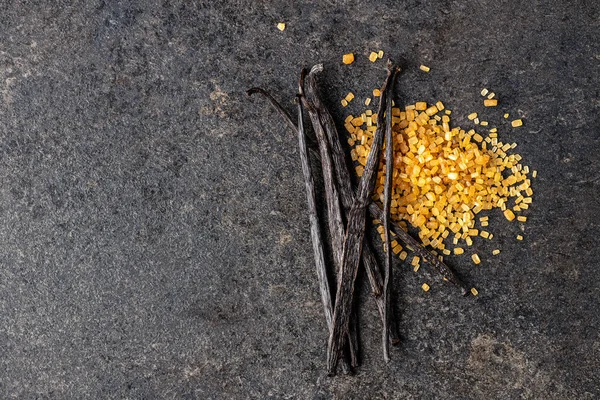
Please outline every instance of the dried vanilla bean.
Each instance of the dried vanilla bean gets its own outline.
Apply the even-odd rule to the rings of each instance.
[[[314,186],[314,180],[308,156],[307,136],[304,129],[303,118],[303,113],[301,95],[297,95],[298,111],[298,125],[294,124],[290,116],[268,91],[260,88],[252,88],[247,91],[248,96],[257,93],[264,95],[277,110],[298,135],[301,161],[308,201],[310,227],[320,292],[322,301],[324,307],[326,320],[329,332],[332,328],[332,318],[333,312],[331,294],[324,256],[324,249],[325,245],[320,230],[316,205],[316,198]],[[348,371],[357,366],[357,349],[352,347],[357,345],[356,333],[354,329],[349,334],[349,345],[348,350],[350,361],[344,368]],[[317,151],[316,155],[320,160],[320,155]]]
[[[328,370],[330,374],[335,374],[336,367],[347,335],[355,285],[365,232],[366,212],[375,183],[377,175],[377,168],[379,161],[379,151],[382,145],[384,137],[383,131],[384,119],[384,105],[391,87],[390,80],[395,78],[397,69],[388,62],[388,75],[382,89],[378,115],[378,125],[363,175],[360,181],[355,199],[348,217],[346,236],[344,244],[343,265],[338,285],[334,310],[333,329],[328,340]]]
[[[331,157],[330,147],[322,125],[316,108],[304,94],[304,86],[305,70],[303,70],[301,76],[299,84],[300,98],[310,117],[317,140],[321,161],[327,207],[327,219],[331,241],[331,245],[336,272],[341,268],[343,247],[345,232],[343,221],[339,195],[334,175],[334,169]]]
[[[324,253],[324,245],[319,224],[314,185],[314,180],[307,152],[307,146],[304,132],[302,103],[298,98],[298,129],[299,151],[307,196],[311,236],[321,298],[324,308],[327,325],[331,331],[333,312],[331,294],[327,274]]]
[[[384,197],[383,205],[384,215],[383,221],[384,233],[385,264],[384,272],[383,299],[384,304],[383,311],[383,320],[384,324],[382,340],[384,360],[390,362],[389,347],[389,322],[392,318],[391,302],[392,264],[392,254],[390,234],[390,212],[393,171],[393,146],[392,123],[392,96],[394,89],[394,78],[390,83],[390,92],[386,100],[385,127],[385,143],[386,147],[385,160],[385,172]]]
[[[343,249],[343,245],[345,234],[340,200],[334,176],[333,165],[331,158],[329,143],[325,135],[325,132],[318,115],[318,111],[315,107],[306,97],[304,93],[306,70],[302,69],[299,83],[299,87],[300,99],[307,110],[309,114],[317,140],[322,167],[327,207],[327,218],[331,240],[331,245],[335,268],[338,279],[341,273],[341,269]],[[356,343],[356,338],[351,337],[355,334],[353,330],[349,330],[347,333],[349,339],[347,345],[349,349],[348,353],[351,367],[357,363],[356,353],[357,349],[353,347]]]

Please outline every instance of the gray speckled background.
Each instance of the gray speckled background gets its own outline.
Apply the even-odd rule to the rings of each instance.
[[[140,399],[348,398],[393,399],[598,399],[598,373],[600,366],[598,260],[600,163],[598,77],[600,60],[598,3],[593,1],[456,1],[196,2],[175,0],[117,2],[101,1],[40,3],[22,1],[0,2],[0,397],[24,399],[121,398]],[[243,90],[257,84],[268,88],[291,110],[299,67],[322,61],[327,69],[321,79],[325,97],[338,120],[361,109],[358,101],[343,110],[338,100],[350,90],[363,97],[384,80],[384,62],[369,63],[368,52],[381,49],[405,67],[399,82],[400,101],[441,100],[454,111],[453,121],[467,127],[466,114],[478,110],[499,126],[501,139],[519,142],[518,150],[539,174],[523,242],[513,240],[520,227],[491,214],[496,243],[475,242],[483,262],[475,267],[468,257],[449,258],[448,263],[481,294],[467,299],[424,267],[416,274],[401,265],[394,282],[402,342],[388,366],[381,359],[378,318],[373,302],[361,284],[361,326],[362,364],[356,376],[325,377],[326,330],[316,284],[296,139],[262,98],[248,100]],[[497,110],[482,110],[480,88],[491,87],[502,101]],[[501,116],[505,111],[524,117],[525,127],[512,130]],[[352,50],[358,59],[351,67],[341,65],[341,55]],[[416,70],[421,62],[433,68],[428,75]],[[284,33],[274,27],[279,20],[288,23]],[[497,258],[489,255],[494,246],[504,250]],[[423,281],[432,285],[429,294],[419,289]]]

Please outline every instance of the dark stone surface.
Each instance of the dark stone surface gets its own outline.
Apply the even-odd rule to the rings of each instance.
[[[599,126],[598,122],[599,12],[598,2],[523,1],[355,2],[198,2],[176,1],[0,2],[0,398],[110,398],[157,399],[285,398],[598,399],[599,341]],[[295,138],[262,99],[246,99],[244,89],[257,84],[271,89],[290,109],[300,66],[324,61],[323,88],[336,118],[346,116],[338,101],[350,89],[361,98],[383,81],[384,62],[370,64],[365,55],[380,48],[406,68],[398,84],[402,101],[443,100],[461,125],[470,111],[482,111],[479,89],[486,86],[498,93],[503,106],[484,112],[499,125],[503,140],[517,142],[527,164],[540,172],[522,243],[513,240],[519,228],[492,217],[496,244],[476,242],[483,262],[475,267],[466,256],[448,262],[482,293],[466,300],[428,271],[396,273],[395,286],[403,343],[393,351],[393,362],[384,366],[380,354],[378,316],[363,287],[361,315],[362,364],[356,376],[325,377],[326,332],[314,273],[305,202]],[[524,117],[525,127],[513,131],[501,116],[505,110]],[[342,53],[355,51],[358,61],[349,67],[340,64]],[[428,75],[415,69],[421,62],[433,68]],[[494,246],[504,249],[498,257],[487,256]],[[281,19],[289,26],[283,33],[274,27]],[[425,280],[433,287],[427,294],[419,288]],[[349,111],[358,112],[360,103],[355,101]]]

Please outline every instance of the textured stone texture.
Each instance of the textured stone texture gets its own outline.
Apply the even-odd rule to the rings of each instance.
[[[178,0],[115,2],[1,2],[0,15],[0,398],[111,398],[155,399],[287,398],[590,399],[599,397],[597,374],[600,367],[598,260],[600,152],[598,115],[599,19],[598,2],[520,1],[456,1],[196,2]],[[356,376],[325,377],[326,332],[316,283],[295,137],[261,98],[247,100],[243,90],[256,84],[271,89],[291,109],[299,67],[324,61],[326,70],[322,78],[325,97],[338,120],[360,109],[357,99],[347,111],[338,102],[351,89],[361,98],[384,80],[384,62],[370,64],[365,55],[380,48],[406,67],[399,84],[400,101],[441,100],[454,111],[454,121],[467,126],[466,114],[481,110],[480,88],[489,87],[498,93],[502,106],[485,114],[499,126],[504,141],[516,141],[527,163],[539,172],[523,243],[513,240],[519,228],[492,215],[496,243],[476,243],[483,262],[475,267],[466,256],[448,262],[481,292],[479,297],[465,299],[427,270],[396,272],[395,287],[403,344],[393,350],[393,362],[385,366],[381,359],[378,315],[363,286],[361,316],[362,364]],[[501,116],[505,110],[525,118],[523,128],[511,130]],[[354,51],[358,59],[351,67],[341,65],[341,54]],[[433,68],[428,75],[416,70],[421,62]],[[496,246],[504,250],[497,258],[487,255]],[[284,33],[275,28],[279,20],[288,23]],[[419,289],[424,281],[433,287],[428,294]]]

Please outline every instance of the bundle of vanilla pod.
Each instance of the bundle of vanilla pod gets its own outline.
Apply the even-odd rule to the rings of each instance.
[[[382,270],[380,268],[366,233],[367,211],[375,219],[381,220],[384,228],[384,249],[390,249],[391,231],[410,250],[436,268],[444,279],[457,285],[465,295],[469,291],[445,264],[405,231],[390,218],[390,209],[393,169],[392,104],[396,79],[400,69],[388,60],[386,80],[382,86],[377,116],[377,127],[367,162],[357,188],[353,188],[346,155],[343,149],[333,118],[321,100],[316,77],[324,69],[320,63],[308,71],[301,71],[296,99],[298,115],[296,123],[267,90],[256,88],[248,90],[248,96],[258,92],[265,96],[280,113],[298,137],[302,170],[307,194],[310,228],[318,280],[329,333],[327,356],[328,374],[335,375],[340,358],[346,371],[352,371],[358,366],[357,355],[356,320],[353,310],[355,282],[361,264],[364,268],[382,320],[382,335],[383,357],[387,363],[390,359],[389,343],[398,344],[399,340],[391,305],[392,263],[392,251],[386,251]],[[329,246],[323,239],[316,198],[315,182],[309,156],[315,156],[321,162],[324,188],[318,188],[325,192]],[[385,183],[383,209],[371,201],[385,137]],[[307,133],[304,124],[305,111],[308,115],[315,136]],[[334,293],[327,276],[336,276]],[[328,265],[325,259],[331,259],[334,265]]]

